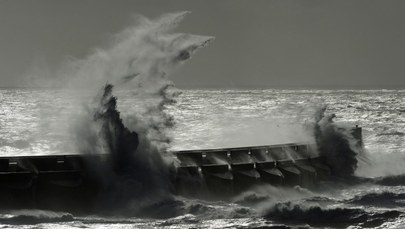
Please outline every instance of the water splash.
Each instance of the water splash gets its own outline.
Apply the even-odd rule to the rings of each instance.
[[[70,62],[64,70],[73,77],[69,86],[89,86],[91,92],[93,86],[108,82],[99,92],[93,101],[85,106],[86,110],[75,126],[74,131],[78,152],[85,154],[100,154],[107,155],[107,160],[93,161],[88,162],[91,171],[91,175],[97,185],[101,190],[97,199],[97,208],[106,209],[118,209],[122,212],[146,215],[153,210],[150,206],[160,206],[165,203],[174,201],[171,195],[171,177],[174,172],[174,159],[167,150],[172,139],[167,130],[174,126],[173,117],[165,112],[166,107],[174,102],[178,93],[173,84],[167,77],[168,72],[191,57],[194,52],[211,41],[212,37],[170,33],[184,17],[188,12],[169,14],[153,21],[139,16],[137,25],[127,29],[117,36],[116,42],[109,48],[104,50],[98,50],[87,58]],[[122,116],[117,108],[119,98],[112,94],[114,85],[120,89],[131,90],[133,95],[140,99],[136,112]]]
[[[321,156],[323,156],[326,164],[331,168],[332,175],[340,177],[346,177],[354,175],[357,168],[357,163],[358,149],[355,148],[354,139],[350,132],[350,129],[338,126],[334,121],[335,114],[326,114],[326,106],[321,106],[315,113],[313,126],[312,126],[318,150]]]

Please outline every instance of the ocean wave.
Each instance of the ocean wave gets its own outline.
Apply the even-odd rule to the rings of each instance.
[[[405,193],[404,193],[382,192],[380,193],[368,193],[364,195],[359,195],[348,201],[349,203],[362,205],[369,206],[390,207],[394,207],[405,206]]]
[[[278,203],[264,212],[264,216],[268,219],[288,224],[307,224],[311,226],[348,227],[346,226],[355,225],[363,227],[375,227],[379,226],[388,220],[392,220],[402,215],[403,213],[394,210],[381,212],[368,212],[362,209],[356,208],[333,208],[317,206],[310,206],[289,202],[285,202],[283,203]]]
[[[271,198],[269,195],[256,193],[257,192],[249,192],[239,198],[235,200],[235,203],[243,205],[251,206],[262,202],[270,200]]]
[[[310,190],[303,188],[299,186],[291,187],[278,187],[270,185],[260,185],[254,187],[249,190],[244,192],[233,198],[233,202],[239,205],[252,207],[257,208],[261,208],[261,206],[282,201],[292,200],[296,200],[310,198],[314,197],[316,194],[312,193]]]
[[[316,196],[309,198],[305,199],[306,202],[310,202],[323,203],[335,203],[337,200],[330,197],[322,196]]]
[[[256,215],[256,211],[250,208],[233,203],[223,202],[212,202],[196,199],[189,199],[181,197],[169,197],[167,199],[156,201],[147,205],[141,206],[137,206],[136,203],[118,211],[114,211],[113,214],[107,214],[110,215],[117,215],[129,217],[136,217],[166,220],[187,215],[194,215],[201,219],[241,218],[246,217],[250,217]]]
[[[92,188],[97,190],[94,200],[95,205],[93,208],[95,213],[124,215],[157,218],[170,218],[184,213],[184,203],[173,197],[173,184],[176,161],[168,149],[172,139],[169,131],[174,125],[174,118],[166,112],[166,107],[174,103],[178,94],[173,84],[166,76],[174,67],[183,63],[194,53],[199,49],[207,45],[214,38],[187,34],[179,34],[171,32],[189,12],[181,12],[165,15],[157,20],[141,19],[139,24],[118,35],[120,39],[110,47],[94,53],[86,58],[75,63],[71,73],[73,82],[78,83],[78,89],[83,86],[90,87],[99,83],[108,82],[97,94],[92,102],[86,104],[83,115],[72,121],[72,132],[77,150],[81,154],[88,155],[101,154],[108,155],[108,160],[85,160],[88,177],[92,182]],[[134,111],[123,116],[118,108],[118,97],[112,93],[114,85],[122,89],[130,89],[131,95],[143,101]]]
[[[400,174],[402,175],[397,175],[382,177],[375,178],[373,179],[374,183],[381,185],[388,186],[400,186],[405,185],[405,174]]]
[[[69,213],[38,210],[18,210],[20,211],[15,211],[10,214],[4,215],[0,218],[0,224],[21,225],[27,225],[45,223],[67,222],[74,221],[73,215]]]
[[[197,216],[202,219],[221,219],[225,218],[232,219],[250,217],[257,215],[256,211],[250,208],[246,207],[236,204],[221,202],[207,202],[199,200],[194,200],[190,199],[185,201],[184,200],[183,214],[191,214]]]
[[[195,217],[195,216],[191,214],[188,214],[180,216],[174,218],[168,219],[160,223],[159,226],[164,227],[169,227],[175,225],[193,224],[196,224],[200,222],[201,220]]]

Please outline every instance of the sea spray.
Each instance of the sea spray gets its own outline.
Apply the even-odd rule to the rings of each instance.
[[[171,32],[176,28],[179,23],[189,12],[181,12],[177,13],[166,14],[155,20],[151,20],[138,15],[135,25],[127,28],[115,36],[110,45],[105,48],[98,48],[90,55],[83,59],[70,59],[65,62],[58,72],[58,76],[63,80],[67,80],[67,84],[71,87],[98,90],[104,83],[108,82],[120,88],[126,88],[138,94],[141,93],[156,94],[163,88],[173,84],[167,78],[167,74],[174,68],[190,58],[194,52],[203,47],[213,40],[213,37],[178,33]]]
[[[166,107],[175,101],[175,97],[179,94],[174,85],[166,76],[171,70],[191,57],[195,51],[203,47],[213,40],[213,37],[176,33],[171,32],[189,12],[182,12],[164,15],[156,20],[152,20],[139,16],[136,25],[128,28],[117,35],[113,43],[107,49],[99,49],[85,59],[69,61],[60,71],[60,75],[71,78],[68,84],[73,87],[85,87],[91,94],[107,82],[119,89],[125,89],[137,99],[136,104],[132,104],[121,111],[123,122],[129,129],[136,130],[139,135],[146,138],[159,148],[161,153],[166,151],[171,139],[167,129],[173,127],[173,118],[164,111]],[[115,94],[119,101],[119,93]],[[136,106],[135,110],[131,110],[132,106]],[[131,113],[125,112],[130,109]]]
[[[163,199],[170,198],[170,175],[174,170],[173,164],[166,160],[164,158],[156,145],[145,136],[140,136],[134,131],[129,130],[123,123],[117,108],[117,99],[112,95],[113,85],[107,84],[102,89],[94,101],[91,108],[89,107],[89,116],[81,124],[78,134],[84,143],[77,146],[85,145],[80,151],[86,155],[93,154],[92,157],[85,157],[90,179],[93,180],[96,192],[96,207],[105,212],[112,211],[119,209],[126,209],[136,202],[136,205],[132,212],[137,212],[145,206],[148,206],[152,201],[160,201]],[[94,154],[101,154],[102,160]]]
[[[323,157],[324,161],[330,168],[333,176],[342,177],[346,177],[354,175],[354,173],[357,167],[357,163],[358,149],[356,147],[355,141],[349,130],[343,127],[340,127],[334,122],[335,114],[326,114],[326,106],[323,106],[316,110],[314,117],[314,122],[312,127],[319,154]]]
[[[98,50],[87,58],[70,62],[63,71],[69,73],[72,78],[70,85],[88,86],[90,93],[93,87],[105,83],[92,103],[86,105],[84,115],[77,122],[74,129],[78,151],[86,155],[105,155],[103,160],[92,160],[96,157],[88,157],[87,165],[89,169],[89,175],[97,188],[96,207],[103,212],[109,212],[119,210],[128,214],[152,216],[159,212],[160,217],[176,213],[175,207],[169,210],[166,206],[178,206],[179,204],[171,195],[171,182],[174,171],[175,158],[167,150],[171,141],[168,131],[174,124],[173,117],[165,112],[166,107],[174,102],[178,93],[173,84],[167,77],[169,71],[189,58],[198,49],[205,45],[214,38],[184,34],[174,34],[170,32],[188,12],[168,14],[154,21],[139,17],[139,25],[127,29],[117,36],[116,42],[106,50]],[[113,85],[119,88],[129,90],[138,100],[135,112],[123,116],[117,109],[118,98],[113,95]]]

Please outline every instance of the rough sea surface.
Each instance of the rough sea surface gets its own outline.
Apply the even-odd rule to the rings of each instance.
[[[333,181],[320,184],[315,190],[309,190],[298,187],[280,188],[269,186],[256,187],[236,197],[230,202],[214,202],[176,197],[174,201],[160,207],[164,210],[182,213],[162,219],[141,218],[119,215],[106,217],[94,215],[84,216],[77,216],[67,212],[58,212],[18,209],[0,212],[0,226],[7,228],[156,228],[262,228],[266,227],[285,228],[293,227],[308,228],[316,227],[347,228],[405,228],[405,174],[405,125],[405,90],[204,90],[183,90],[176,103],[167,108],[167,112],[173,116],[176,123],[170,134],[174,137],[170,150],[230,147],[313,141],[313,136],[301,126],[313,120],[313,115],[318,106],[323,104],[327,105],[327,112],[336,114],[336,122],[348,126],[360,125],[363,129],[363,133],[366,155],[361,157],[356,175],[360,178],[349,181]],[[38,89],[0,89],[0,156],[17,155],[76,154],[74,130],[75,121],[91,98],[81,91]],[[135,112],[147,99],[138,97],[126,91],[117,91],[118,107],[125,124],[125,117]]]

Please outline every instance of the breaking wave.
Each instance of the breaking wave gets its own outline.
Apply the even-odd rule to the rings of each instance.
[[[362,205],[367,206],[371,206],[388,207],[392,208],[393,207],[401,207],[405,206],[405,193],[404,193],[382,192],[380,193],[370,193],[363,195],[357,196],[351,200],[350,199],[349,203]]]
[[[327,107],[324,106],[317,109],[314,116],[315,120],[312,126],[314,133],[315,139],[320,156],[323,156],[325,164],[331,168],[332,175],[338,177],[346,177],[354,175],[357,166],[360,147],[356,147],[355,141],[348,128],[340,127],[334,122],[335,114],[326,114],[325,112]]]
[[[405,174],[400,174],[402,175],[395,175],[383,177],[374,178],[373,181],[375,183],[380,185],[389,186],[401,186],[405,185]]]
[[[80,144],[88,146],[80,151],[85,154],[103,154],[108,156],[108,160],[104,161],[87,161],[88,167],[92,170],[90,174],[95,181],[97,186],[102,190],[99,194],[97,201],[98,208],[105,209],[115,209],[128,207],[128,201],[136,201],[137,209],[144,209],[146,204],[157,205],[156,201],[162,201],[161,198],[166,199],[170,189],[170,176],[173,164],[167,161],[156,146],[147,138],[140,136],[134,131],[129,130],[122,122],[120,114],[117,110],[117,100],[112,94],[112,85],[107,84],[95,101],[94,110],[90,111],[90,118],[83,121],[78,135],[84,143]]]
[[[78,152],[87,155],[105,155],[108,160],[88,160],[89,175],[99,189],[96,199],[94,209],[102,213],[114,213],[153,217],[170,217],[177,216],[181,210],[181,203],[171,195],[172,191],[171,181],[174,173],[176,160],[167,150],[172,140],[168,130],[174,125],[173,118],[165,112],[166,107],[174,102],[178,93],[173,84],[167,77],[170,70],[189,59],[194,52],[208,43],[214,38],[187,34],[179,34],[171,32],[188,12],[181,12],[162,16],[156,20],[150,20],[139,16],[137,25],[127,29],[117,36],[115,43],[107,49],[101,49],[83,60],[76,60],[69,63],[64,70],[71,75],[70,85],[87,86],[91,89],[101,83],[105,84],[98,93],[92,102],[85,104],[85,112],[77,119],[73,129],[73,134]],[[137,104],[133,104],[136,108],[133,113],[122,114],[118,109],[119,96],[113,94],[113,88],[129,90],[139,99]]]
[[[258,209],[260,209],[262,205],[266,206],[272,203],[276,203],[285,200],[292,200],[313,197],[315,194],[308,190],[299,186],[291,187],[277,187],[270,185],[260,185],[252,188],[251,189],[240,194],[233,199],[233,202],[239,204],[246,206],[253,206]]]
[[[17,211],[9,213],[11,214],[4,215],[0,217],[0,224],[19,225],[27,225],[45,223],[68,222],[73,221],[74,217],[69,213],[58,212],[39,210],[21,210]]]
[[[357,225],[363,227],[377,227],[389,220],[395,219],[404,214],[396,210],[381,212],[368,212],[359,208],[335,208],[316,206],[310,206],[289,202],[285,202],[283,203],[278,203],[267,210],[264,214],[269,219],[290,224],[308,224],[312,226],[346,227],[352,225]]]

